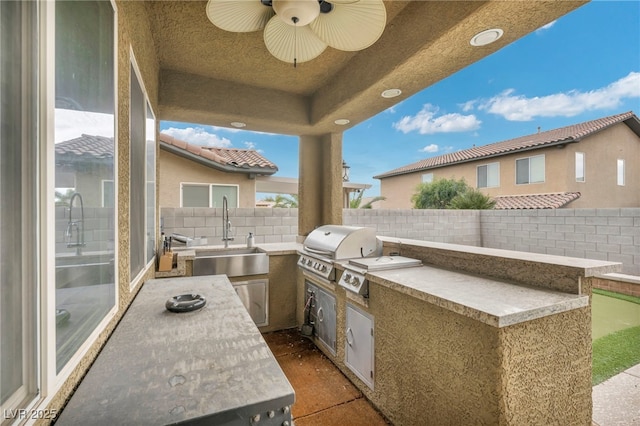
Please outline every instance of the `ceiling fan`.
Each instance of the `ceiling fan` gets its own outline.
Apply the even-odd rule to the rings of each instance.
[[[278,59],[295,65],[316,58],[329,46],[344,51],[356,51],[365,49],[377,41],[384,31],[386,20],[386,10],[382,0],[209,0],[206,9],[208,19],[219,28],[232,32],[250,32],[264,29],[264,42],[269,52]]]

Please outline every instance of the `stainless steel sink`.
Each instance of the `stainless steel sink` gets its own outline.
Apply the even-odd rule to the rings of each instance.
[[[232,277],[265,274],[269,273],[269,264],[268,255],[257,248],[228,248],[224,249],[216,249],[196,250],[196,254],[193,264],[193,275],[196,276],[222,274]]]

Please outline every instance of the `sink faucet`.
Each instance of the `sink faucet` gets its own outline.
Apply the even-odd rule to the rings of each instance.
[[[72,196],[69,202],[69,219],[65,234],[67,241],[67,247],[70,248],[75,247],[77,256],[82,255],[82,249],[85,245],[84,226],[84,213],[83,200],[81,194],[76,191]],[[80,203],[80,220],[73,220],[73,210],[74,202],[77,197]],[[71,243],[74,227],[76,231],[76,243]]]
[[[228,248],[229,242],[234,240],[234,238],[230,236],[231,232],[231,223],[229,219],[228,200],[226,194],[223,197],[222,217],[223,225],[223,235],[222,239],[225,248]]]

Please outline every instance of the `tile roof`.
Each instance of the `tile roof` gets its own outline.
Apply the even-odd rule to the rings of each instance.
[[[90,157],[98,159],[113,158],[114,152],[114,147],[113,138],[82,134],[80,137],[55,144],[55,151],[56,155],[73,155],[81,157]]]
[[[467,149],[422,160],[381,174],[373,177],[378,179],[415,172],[490,157],[509,154],[514,152],[542,148],[558,144],[578,142],[582,139],[606,128],[624,121],[634,118],[637,123],[633,123],[633,128],[637,129],[638,117],[631,111],[625,113],[602,118],[578,124],[524,136],[504,141]]]
[[[560,208],[579,198],[581,194],[578,192],[565,192],[563,193],[533,194],[524,195],[502,196],[498,196],[492,197],[496,202],[494,209],[555,209]]]
[[[166,134],[160,133],[159,138],[162,148],[163,144],[176,148],[174,152],[182,151],[197,157],[210,165],[218,165],[227,167],[229,171],[246,171],[249,169],[265,174],[273,174],[278,170],[277,166],[271,162],[254,150],[248,149],[223,148],[211,147],[204,147],[183,141]]]

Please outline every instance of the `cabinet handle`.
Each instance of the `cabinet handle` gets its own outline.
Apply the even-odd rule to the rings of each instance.
[[[346,336],[346,340],[349,346],[352,346],[353,344],[353,333],[351,328],[347,328]],[[351,335],[351,339],[350,340],[349,335]]]
[[[323,322],[324,315],[323,314],[323,309],[321,306],[318,310],[317,314],[319,322]]]

